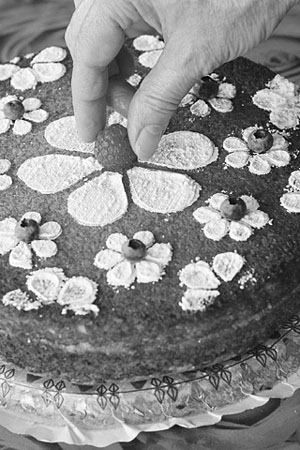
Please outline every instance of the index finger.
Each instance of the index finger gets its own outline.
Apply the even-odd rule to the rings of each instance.
[[[83,0],[72,16],[66,35],[66,40],[73,59],[72,88],[72,92],[74,112],[79,135],[83,141],[89,142],[95,140],[97,133],[105,126],[106,95],[108,84],[108,65],[115,57],[121,49],[124,39],[124,33],[111,16],[109,6],[106,0]]]

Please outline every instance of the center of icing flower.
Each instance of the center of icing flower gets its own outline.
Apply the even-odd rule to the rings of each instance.
[[[4,105],[3,110],[4,115],[6,119],[14,120],[21,119],[25,113],[25,109],[21,101],[17,99],[8,102]]]
[[[125,242],[122,246],[122,253],[126,260],[133,262],[141,261],[146,255],[146,250],[147,250],[145,245],[141,240],[137,239],[129,239],[129,240]]]
[[[248,138],[248,145],[249,149],[255,153],[263,153],[269,150],[273,145],[273,137],[271,133],[267,130],[265,129],[256,129],[251,132]]]
[[[224,218],[228,220],[238,221],[242,219],[246,214],[247,213],[247,209],[246,204],[243,199],[229,196],[229,197],[224,200],[221,204],[220,207],[220,211]]]
[[[199,84],[199,88],[197,92],[197,97],[200,99],[204,100],[208,100],[217,96],[218,94],[219,88],[219,84],[216,80],[209,76],[204,76],[201,80]]]
[[[119,124],[113,124],[102,132],[99,135],[96,142],[95,155],[98,160],[103,166],[106,169],[110,171],[115,171],[122,172],[133,167],[137,160],[137,157],[131,148],[126,129]]]
[[[15,235],[18,240],[21,241],[28,243],[38,238],[39,234],[39,226],[37,222],[33,219],[29,218],[24,218],[18,222],[15,228]]]

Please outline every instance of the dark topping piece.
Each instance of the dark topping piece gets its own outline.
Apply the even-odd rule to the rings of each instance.
[[[146,248],[145,244],[141,241],[137,239],[129,239],[129,240],[125,242],[122,246],[122,251],[123,255],[128,261],[132,262],[136,262],[140,261],[145,257],[146,253]]]
[[[252,131],[248,138],[248,146],[250,150],[256,153],[261,153],[265,152],[271,148],[273,144],[273,137],[271,133],[267,130],[265,129],[259,129]]]
[[[229,197],[229,198],[223,201],[220,207],[220,210],[224,218],[230,220],[234,221],[238,221],[242,219],[245,215],[247,211],[246,205],[244,201],[240,198]]]
[[[20,119],[22,118],[25,111],[25,109],[21,101],[19,100],[11,100],[5,104],[3,108],[3,112],[6,118],[11,120],[15,120]]]
[[[200,99],[204,100],[208,100],[217,96],[219,88],[219,83],[212,78],[208,76],[206,76],[201,79],[199,89],[197,95]]]
[[[113,124],[98,135],[96,142],[95,155],[99,162],[108,170],[122,172],[131,168],[137,160],[137,157],[131,148],[127,134],[127,130],[119,124]]]
[[[15,236],[21,241],[28,243],[38,238],[39,232],[39,226],[37,222],[35,220],[27,218],[24,218],[20,221],[19,221],[15,228]]]

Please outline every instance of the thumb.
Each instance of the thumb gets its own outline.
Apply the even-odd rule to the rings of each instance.
[[[138,90],[135,94],[131,102],[128,114],[128,134],[132,147],[139,159],[145,161],[149,160],[157,148],[159,141],[179,103],[183,97],[196,81],[193,75],[195,68],[190,68],[193,63],[193,57],[190,52],[179,52],[183,47],[181,42],[169,40],[157,64],[145,78]]]

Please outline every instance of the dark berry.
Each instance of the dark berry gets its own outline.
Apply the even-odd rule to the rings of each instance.
[[[38,223],[34,220],[29,218],[24,218],[20,221],[19,221],[15,228],[15,235],[19,241],[22,241],[28,243],[38,238],[39,234],[39,227]]]
[[[113,124],[98,135],[96,142],[95,155],[99,162],[103,165],[105,169],[112,171],[117,171],[121,172],[131,168],[137,160],[137,157],[131,148],[126,129],[119,124]]]
[[[127,241],[122,245],[122,251],[123,255],[128,261],[132,262],[136,262],[140,261],[145,257],[146,253],[146,248],[145,244],[141,241],[137,239],[131,239]]]
[[[273,137],[271,133],[267,130],[263,129],[259,129],[252,131],[248,138],[248,146],[250,150],[256,153],[261,153],[265,152],[271,148],[273,144]]]
[[[230,197],[229,198],[224,200],[220,206],[220,210],[224,218],[230,220],[234,221],[238,221],[242,219],[245,215],[247,210],[245,202],[240,198],[236,198]]]
[[[208,76],[204,76],[201,80],[199,84],[199,89],[197,95],[200,99],[204,100],[208,100],[217,96],[219,88],[219,83],[212,78]]]
[[[25,109],[21,101],[17,100],[13,100],[6,103],[3,108],[3,112],[6,118],[11,120],[15,120],[20,119],[22,118],[25,111]]]

